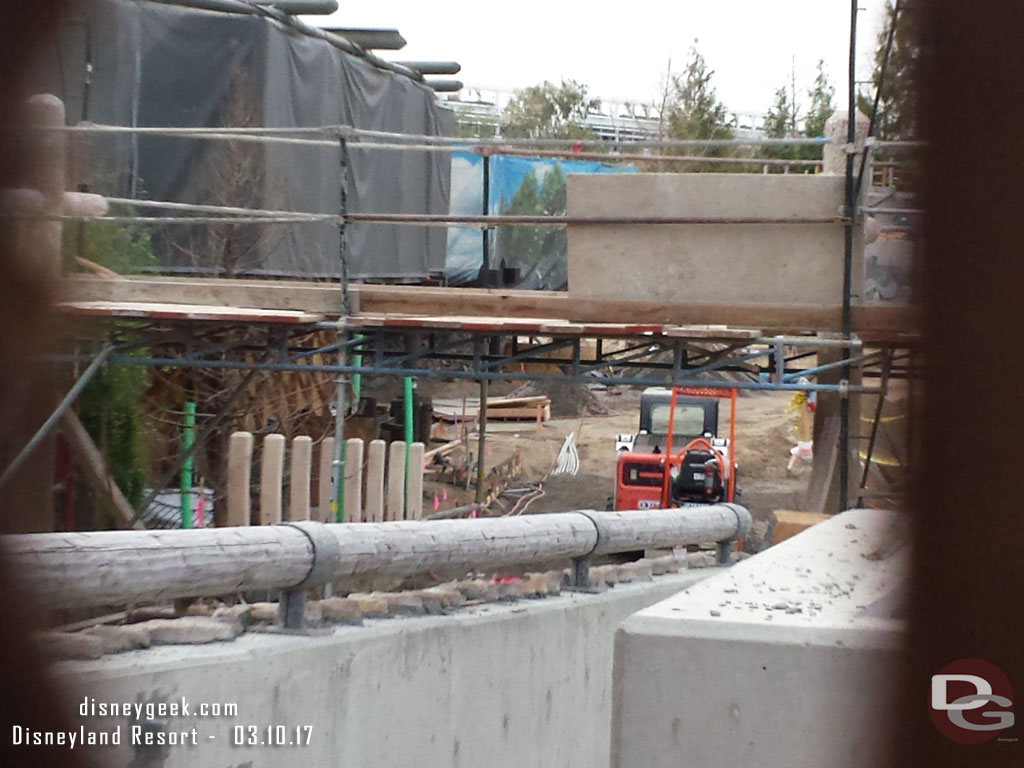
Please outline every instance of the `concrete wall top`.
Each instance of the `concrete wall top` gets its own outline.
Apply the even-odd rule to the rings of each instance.
[[[884,510],[861,509],[849,511],[810,528],[776,546],[631,617],[624,626],[631,631],[670,631],[684,623],[686,633],[714,631],[731,624],[736,632],[762,631],[776,636],[781,626],[804,629],[829,628],[870,628],[898,631],[903,628],[902,614],[905,577],[909,563],[908,534],[903,516]]]
[[[571,216],[621,216],[633,214],[647,216],[739,217],[841,217],[844,200],[844,176],[796,174],[680,173],[598,174],[571,174],[567,175],[567,206]]]

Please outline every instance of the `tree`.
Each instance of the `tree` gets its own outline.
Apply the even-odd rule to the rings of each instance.
[[[916,22],[912,2],[886,2],[886,22],[878,37],[870,92],[858,94],[858,109],[870,116],[872,111],[876,92],[881,81],[879,105],[874,134],[882,140],[910,139],[915,136],[916,128],[914,119],[918,63],[920,55],[920,47],[916,33]],[[888,46],[889,32],[894,29],[891,51]],[[882,70],[888,50],[888,57],[883,81]]]
[[[823,60],[819,60],[817,66],[817,74],[813,86],[809,91],[810,105],[803,126],[803,136],[810,138],[824,136],[826,122],[836,109],[833,102],[835,90],[828,79]]]
[[[585,125],[588,115],[600,109],[600,100],[588,98],[588,87],[571,79],[563,80],[557,86],[548,81],[517,91],[501,113],[501,135],[511,138],[591,139],[595,134]]]
[[[789,92],[785,86],[776,90],[775,99],[764,120],[764,132],[767,138],[785,138],[793,136],[796,131],[796,106],[790,98]]]
[[[668,108],[668,137],[675,139],[715,140],[732,138],[733,133],[726,117],[726,108],[718,99],[711,82],[714,71],[709,69],[704,58],[694,46],[690,48],[689,59],[683,74],[671,76],[671,90]]]
[[[835,90],[828,79],[823,60],[818,60],[816,77],[812,86],[807,92],[809,106],[801,126],[799,118],[800,109],[796,99],[795,75],[791,74],[790,83],[776,90],[774,102],[765,117],[764,131],[768,138],[820,137],[824,134],[825,123],[835,110],[833,102]],[[769,157],[778,158],[815,160],[820,158],[821,151],[818,147],[793,145],[765,147],[764,154]]]

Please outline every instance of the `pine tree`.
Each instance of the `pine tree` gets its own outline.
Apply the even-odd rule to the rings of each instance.
[[[769,138],[785,138],[791,136],[795,132],[794,117],[794,107],[790,100],[788,91],[786,87],[781,87],[775,91],[775,99],[764,120],[764,133]]]
[[[672,75],[670,101],[668,109],[668,134],[671,139],[683,139],[715,140],[732,138],[733,133],[727,118],[726,108],[718,99],[711,82],[714,71],[709,69],[704,58],[695,47],[691,47],[688,61],[682,76]]]
[[[834,101],[835,89],[829,82],[823,60],[819,60],[817,66],[817,74],[813,85],[808,93],[810,104],[804,123],[802,132],[805,137],[812,138],[823,136],[827,120],[835,111]]]
[[[858,108],[867,115],[871,115],[876,91],[881,80],[882,84],[874,134],[882,140],[913,139],[916,129],[914,117],[917,79],[917,69],[920,53],[920,47],[916,34],[916,20],[913,3],[904,2],[886,2],[886,23],[879,35],[875,54],[871,88],[869,92],[858,94]],[[885,70],[884,80],[882,80],[882,68],[888,46],[889,31],[894,27],[895,31]]]

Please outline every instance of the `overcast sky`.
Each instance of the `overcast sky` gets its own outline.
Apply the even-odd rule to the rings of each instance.
[[[588,85],[591,96],[653,102],[670,59],[674,72],[683,69],[693,40],[714,72],[713,84],[729,111],[762,113],[770,106],[775,89],[787,81],[794,58],[797,88],[805,91],[814,77],[816,61],[823,58],[840,106],[845,105],[849,33],[849,2],[842,0],[686,0],[638,3],[566,2],[559,0],[522,0],[499,3],[457,1],[429,3],[418,0],[379,0],[371,4],[341,0],[342,10],[330,17],[305,17],[308,22],[331,26],[398,28],[409,44],[401,51],[378,52],[393,60],[456,60],[463,66],[459,78],[468,86],[513,89],[568,77]],[[860,0],[858,79],[868,79],[885,0]]]

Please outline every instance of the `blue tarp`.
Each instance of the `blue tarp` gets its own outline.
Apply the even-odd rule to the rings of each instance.
[[[636,167],[570,159],[564,160],[497,155],[490,158],[489,193],[489,213],[521,212],[508,210],[528,173],[535,176],[538,199],[548,174],[608,173],[634,172]],[[537,247],[520,247],[511,252],[505,240],[494,230],[491,235],[491,268],[498,268],[504,259],[505,266],[519,269],[518,287],[553,290],[566,288],[567,268],[564,236],[544,239],[542,234],[553,232],[551,227],[538,229]],[[451,213],[477,215],[483,211],[483,160],[479,155],[469,152],[455,152],[451,164]],[[452,228],[449,232],[445,274],[449,284],[463,284],[476,280],[482,266],[482,235],[478,229]]]

